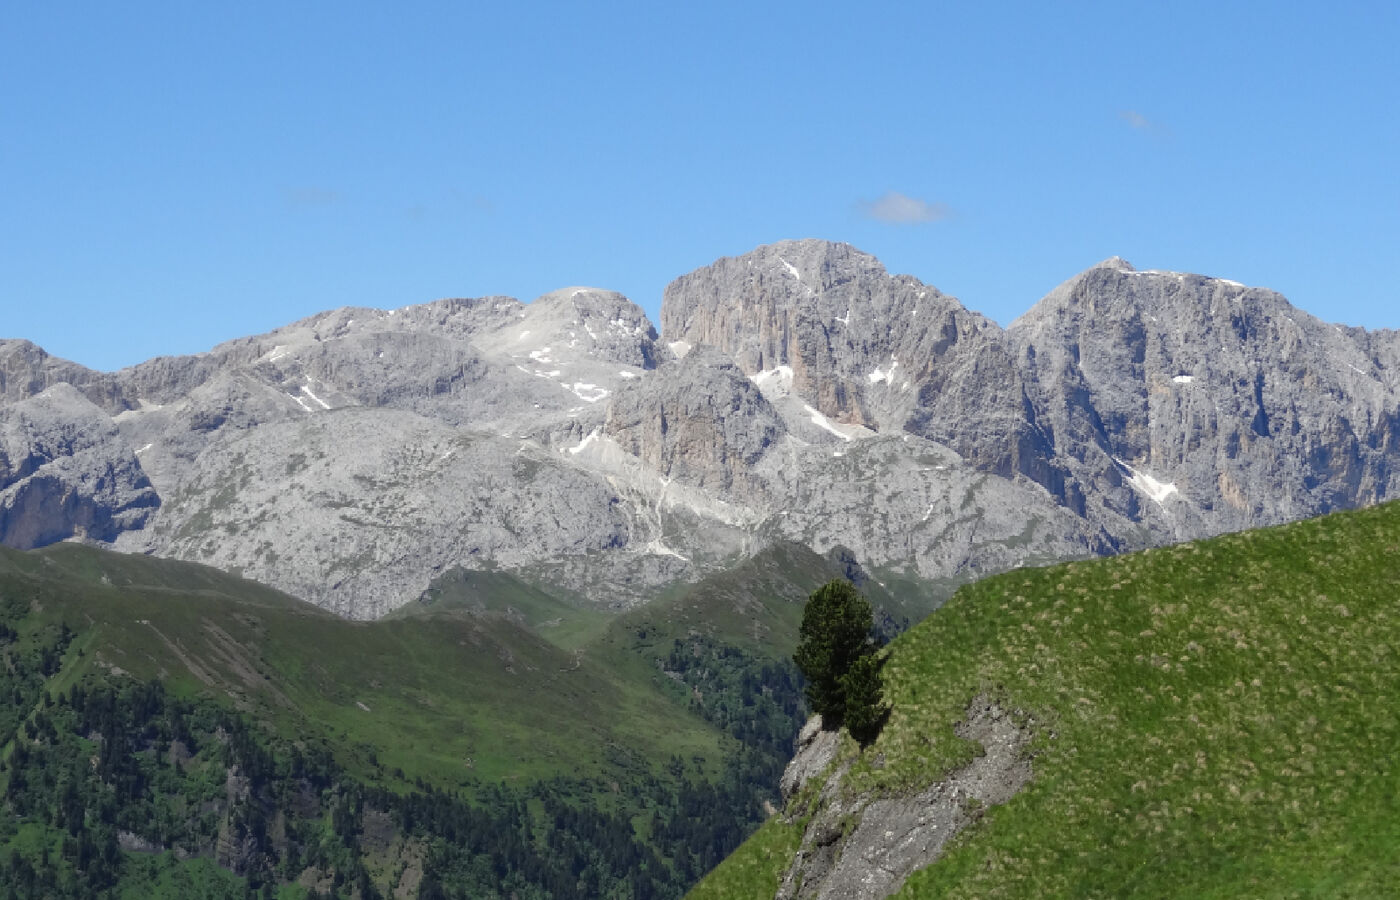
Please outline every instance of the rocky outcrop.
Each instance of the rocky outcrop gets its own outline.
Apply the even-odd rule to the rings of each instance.
[[[785,802],[791,801],[812,779],[821,775],[833,762],[840,745],[840,732],[827,730],[823,726],[823,719],[819,714],[808,719],[796,738],[796,751],[792,760],[788,763],[780,780],[780,793]]]
[[[967,717],[954,728],[959,737],[979,743],[983,752],[970,763],[921,791],[905,796],[874,798],[847,796],[841,789],[839,772],[823,785],[817,811],[807,825],[800,848],[776,895],[779,900],[881,900],[896,893],[910,874],[935,862],[958,832],[979,818],[987,807],[1005,803],[1029,783],[1033,775],[1027,747],[1032,733],[1011,714],[986,698],[978,698],[969,706]]]
[[[710,347],[699,347],[640,382],[625,386],[609,405],[604,430],[622,449],[665,478],[675,478],[694,487],[726,493],[736,490],[750,495],[768,490],[765,481],[754,474],[761,461],[787,431],[780,417],[751,380],[724,354]]]
[[[144,527],[156,511],[160,501],[131,449],[127,446],[109,417],[69,384],[60,382],[27,400],[0,408],[0,543],[25,550],[76,536],[110,543],[122,532]]]
[[[790,241],[762,247],[742,257],[724,259],[674,281],[666,290],[662,308],[663,331],[668,340],[711,345],[727,353],[749,376],[784,371],[794,392],[832,422],[891,433],[910,433],[944,444],[983,469],[1009,478],[1018,472],[1039,476],[1051,455],[1028,410],[1027,390],[1001,328],[912,276],[890,276],[876,259],[847,245],[813,241]]]
[[[1400,487],[1396,450],[1400,450],[1400,382],[1393,362],[1400,347],[1396,334],[1330,326],[1291,306],[1279,294],[1221,279],[1171,272],[1141,272],[1115,257],[1060,286],[1008,329],[1024,370],[1038,386],[1034,413],[1050,438],[1053,452],[1107,511],[1133,519],[1156,520],[1175,537],[1188,537],[1291,520],[1395,496]]]

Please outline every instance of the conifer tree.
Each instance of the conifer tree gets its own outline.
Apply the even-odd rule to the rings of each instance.
[[[807,602],[799,632],[799,644],[793,658],[807,681],[806,694],[813,711],[823,716],[823,727],[830,729],[853,725],[852,735],[864,745],[874,738],[883,722],[885,712],[879,663],[875,656],[877,645],[873,630],[873,613],[869,603],[848,580],[833,580],[815,591]]]

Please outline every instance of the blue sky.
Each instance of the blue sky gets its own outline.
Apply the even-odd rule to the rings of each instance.
[[[664,284],[691,269],[775,240],[810,236],[849,242],[1005,324],[1074,272],[1117,253],[1140,267],[1197,271],[1273,288],[1325,320],[1400,328],[1400,4],[703,3],[139,3],[10,3],[0,24],[0,336],[30,338],[57,355],[108,370],[161,354],[189,353],[338,305],[394,307],[450,296],[508,294],[526,299],[572,283],[621,290],[656,317]]]

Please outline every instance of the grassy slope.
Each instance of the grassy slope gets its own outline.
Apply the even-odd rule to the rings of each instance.
[[[951,602],[892,645],[885,677],[894,712],[878,742],[855,763],[847,790],[885,792],[927,785],[970,756],[973,748],[951,732],[971,698],[986,691],[1031,715],[1036,733],[1033,784],[1005,806],[991,810],[944,859],[909,879],[899,897],[1365,897],[1391,895],[1400,876],[1400,704],[1400,505],[1393,504],[1285,526],[1103,560],[1007,573],[963,588]],[[770,897],[800,838],[799,826],[773,820],[695,890],[695,897]]]
[[[32,554],[0,550],[0,589],[29,597],[32,611],[24,628],[62,620],[78,633],[55,690],[95,668],[114,666],[139,678],[161,676],[176,693],[228,694],[239,706],[286,735],[318,730],[336,743],[343,765],[377,781],[396,768],[446,788],[480,779],[513,779],[555,775],[614,776],[640,759],[660,764],[672,756],[717,758],[721,739],[713,729],[644,683],[637,683],[547,641],[509,617],[488,612],[470,615],[450,611],[376,623],[347,622],[269,589],[200,566],[105,553],[76,545],[62,545]]]

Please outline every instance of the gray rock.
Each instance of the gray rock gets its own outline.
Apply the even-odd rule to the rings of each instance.
[[[1031,734],[995,703],[979,697],[969,708],[966,720],[954,727],[958,736],[981,743],[984,753],[932,786],[909,795],[884,798],[844,797],[839,790],[839,777],[832,776],[822,807],[807,826],[801,846],[776,895],[781,900],[816,898],[825,900],[881,900],[896,893],[910,874],[936,861],[957,833],[981,816],[984,808],[1005,803],[1032,780],[1031,762],[1026,751]]]
[[[780,781],[780,792],[785,803],[790,802],[808,782],[824,773],[834,760],[840,744],[840,732],[824,730],[822,717],[818,715],[811,717],[803,726],[796,740],[796,753],[786,767]]]
[[[832,422],[891,433],[911,433],[946,445],[982,469],[1008,478],[1019,471],[1042,481],[1049,454],[1041,433],[1027,417],[1027,388],[1016,365],[1013,349],[998,326],[935,289],[909,276],[890,276],[877,260],[846,245],[815,241],[790,241],[762,247],[740,258],[727,258],[674,281],[665,292],[662,309],[663,330],[668,340],[710,344],[728,353],[749,376],[785,367],[791,370],[791,390]]]
[[[92,372],[21,341],[0,341],[0,541],[23,547],[74,537],[232,568],[353,617],[375,616],[413,600],[446,568],[509,568],[529,581],[605,607],[641,603],[665,585],[731,565],[776,541],[797,541],[823,553],[843,546],[877,580],[913,577],[947,586],[1005,568],[1138,548],[1388,499],[1400,491],[1400,335],[1325,325],[1270,292],[1200,276],[1137,271],[1116,258],[1071,278],[1005,331],[946,295],[841,243],[784,241],[689,273],[668,287],[663,304],[664,343],[638,307],[614,292],[570,287],[525,304],[508,297],[445,300],[394,310],[341,308],[189,357],[163,357],[114,373]]]
[[[107,415],[69,384],[60,382],[27,400],[0,407],[0,543],[25,550],[76,536],[111,542],[123,531],[143,528],[156,511],[160,500],[135,456]]]
[[[756,467],[786,429],[780,417],[760,391],[724,353],[703,346],[658,370],[654,375],[623,388],[609,405],[604,430],[625,452],[640,459],[647,467],[667,478],[676,478],[692,486],[721,493],[763,491],[767,485],[753,474]]]
[[[1292,306],[1276,293],[1203,276],[1166,272],[1139,272],[1115,257],[1060,286],[1008,329],[1023,366],[1040,387],[1035,406],[1055,453],[1107,515],[1145,521],[1161,539],[1193,537],[1296,519],[1397,496],[1400,480],[1395,464],[1400,443],[1400,388],[1394,363],[1400,351],[1400,335],[1327,325]]]

